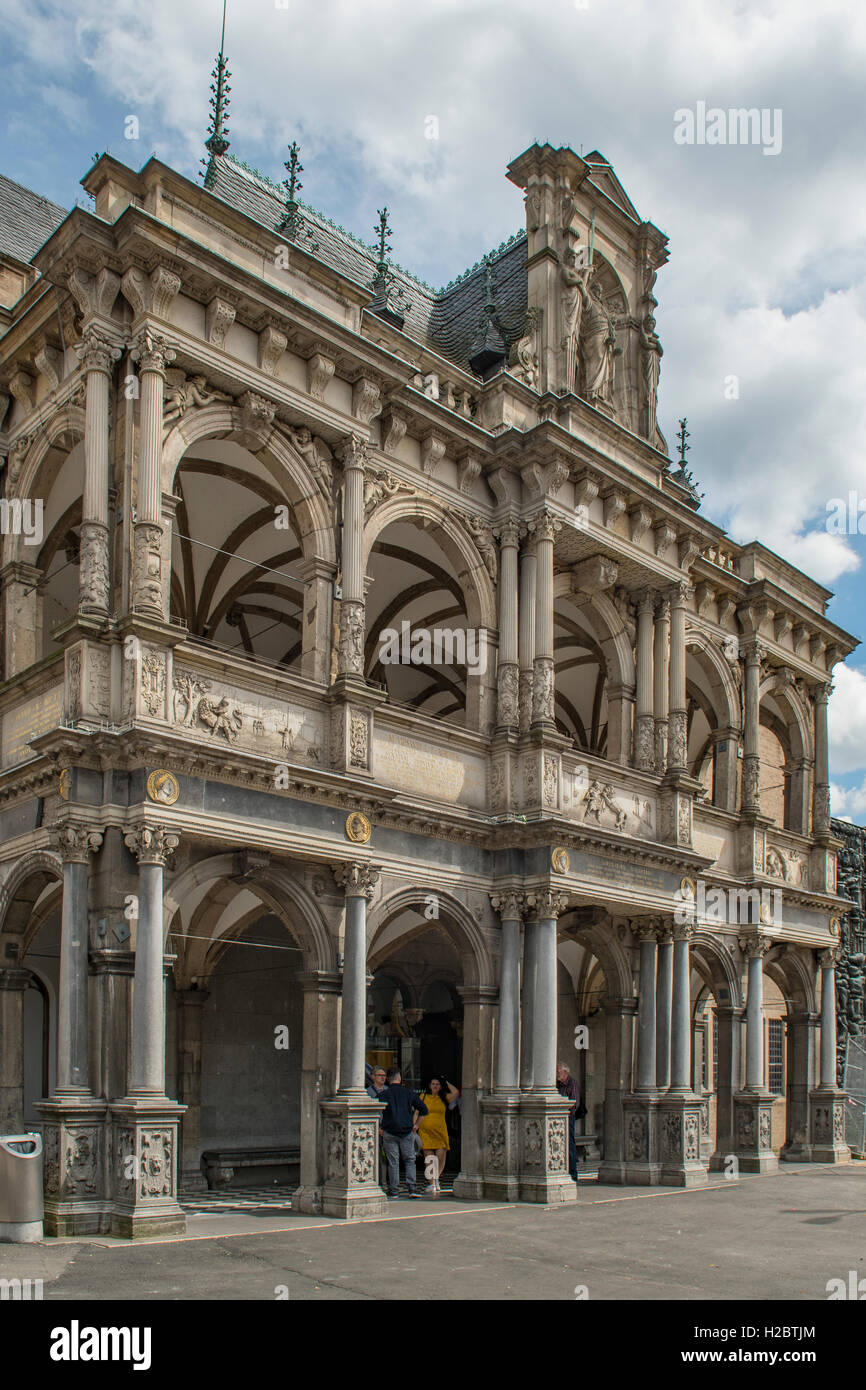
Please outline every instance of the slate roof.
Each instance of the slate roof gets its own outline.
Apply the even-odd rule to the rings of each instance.
[[[0,253],[22,262],[28,262],[68,215],[66,209],[38,195],[0,174]]]
[[[486,298],[484,264],[478,264],[440,291],[436,290],[392,263],[393,283],[389,304],[405,316],[403,332],[468,370],[471,346],[481,320]],[[283,189],[227,154],[210,160],[208,190],[279,236],[278,227],[285,213]],[[369,288],[376,270],[377,252],[305,204],[298,205],[318,247],[314,248],[302,235],[297,242],[318,259],[364,288]],[[526,237],[522,230],[493,253],[496,317],[509,345],[523,333],[527,303]]]

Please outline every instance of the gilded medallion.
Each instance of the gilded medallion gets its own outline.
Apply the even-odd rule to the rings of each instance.
[[[348,839],[355,843],[366,843],[370,840],[372,827],[369,818],[363,813],[357,811],[350,814],[346,819],[345,832]]]
[[[173,805],[179,797],[180,789],[178,781],[169,771],[160,769],[153,772],[148,776],[146,786],[148,797],[156,803],[166,805]]]
[[[554,872],[558,874],[567,874],[570,868],[570,858],[568,853],[563,847],[557,847],[552,851],[551,858],[551,865]]]

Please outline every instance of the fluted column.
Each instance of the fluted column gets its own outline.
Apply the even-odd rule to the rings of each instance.
[[[657,772],[663,773],[667,766],[669,692],[668,688],[670,645],[670,597],[663,596],[658,600],[655,617],[653,669],[655,735],[655,766]]]
[[[635,766],[640,769],[652,771],[654,766],[653,661],[653,630],[654,596],[645,590],[638,596],[637,609],[637,653],[634,758]]]
[[[638,928],[640,943],[640,959],[638,1017],[638,1044],[636,1089],[641,1091],[654,1090],[656,1085],[656,978],[658,942],[657,933],[657,923]]]
[[[537,895],[532,905],[538,914],[536,960],[536,977],[533,1026],[533,1094],[556,1095],[557,1005],[557,918],[565,909],[568,900],[564,895],[548,891]]]
[[[67,821],[57,825],[52,832],[52,840],[63,861],[63,890],[61,924],[60,970],[57,1013],[57,1096],[89,1095],[88,1032],[88,858],[101,847],[104,831]]]
[[[347,1098],[363,1097],[365,1093],[366,987],[367,973],[366,910],[380,876],[380,870],[367,864],[345,863],[334,870],[335,880],[345,891],[345,924],[342,1003],[340,1033],[341,1047],[339,1073],[339,1096]]]
[[[746,1062],[745,1089],[751,1091],[764,1091],[764,1031],[763,1008],[763,958],[771,944],[768,938],[759,933],[740,939],[740,946],[747,958],[748,968],[746,1017]]]
[[[520,558],[519,598],[518,613],[519,687],[519,726],[521,734],[529,730],[532,718],[533,665],[535,649],[535,635],[537,560],[534,537],[529,536],[525,539]]]
[[[560,524],[546,511],[539,514],[531,524],[535,532],[537,557],[535,642],[533,678],[532,729],[555,730],[554,709],[553,581],[554,569],[554,539]]]
[[[835,975],[836,953],[833,949],[820,952],[821,987],[820,1087],[835,1089],[837,1084],[837,1069],[836,992]]]
[[[365,604],[364,563],[364,482],[368,443],[353,433],[342,447],[341,454],[344,476],[342,536],[342,592],[338,665],[338,676],[364,679]]]
[[[673,970],[671,1024],[671,1062],[670,1091],[685,1093],[691,1091],[691,1010],[690,987],[690,941],[694,928],[689,924],[675,924],[673,931]]]
[[[656,1086],[663,1091],[669,1087],[671,1076],[671,1034],[673,967],[673,937],[670,929],[662,928],[659,933],[657,976],[656,1062]]]
[[[832,687],[830,683],[821,683],[815,691],[814,716],[815,759],[813,801],[813,835],[817,838],[824,838],[830,835],[829,743],[828,734],[828,702]]]
[[[679,583],[672,591],[670,617],[669,711],[668,754],[667,766],[669,770],[683,772],[687,771],[687,713],[686,690],[686,622],[687,599],[690,592],[688,585]]]
[[[758,641],[750,640],[743,649],[745,667],[744,690],[744,752],[742,782],[742,810],[757,813],[760,809],[759,785],[760,781],[759,730],[759,695],[762,653]]]
[[[165,1093],[165,1000],[163,902],[163,877],[165,862],[179,844],[178,834],[161,825],[142,825],[124,834],[126,846],[138,859],[138,915],[136,937],[133,1007],[132,1048],[129,1096],[163,1097]]]
[[[517,1093],[519,1086],[520,1032],[520,933],[522,910],[522,895],[515,892],[491,895],[491,902],[501,921],[502,945],[499,992],[499,1023],[495,1078],[495,1090],[500,1094]]]
[[[518,689],[519,679],[518,656],[518,564],[519,526],[516,518],[507,518],[502,524],[500,530],[501,553],[499,595],[499,639],[497,730],[516,730],[518,726]]]
[[[163,408],[165,371],[176,355],[165,339],[146,327],[137,334],[131,356],[138,362],[140,378],[140,442],[137,481],[134,541],[134,570],[133,603],[137,610],[162,618],[166,617],[162,568],[162,538],[161,483]]]
[[[94,324],[85,329],[78,353],[86,374],[85,439],[85,476],[83,493],[79,569],[79,611],[106,617],[110,607],[108,507],[109,481],[109,407],[111,378],[114,364],[121,355],[121,348]]]

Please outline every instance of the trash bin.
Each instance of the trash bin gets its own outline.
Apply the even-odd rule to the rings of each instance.
[[[0,1241],[13,1242],[32,1242],[43,1238],[43,1146],[41,1134],[31,1132],[27,1134],[0,1136]]]

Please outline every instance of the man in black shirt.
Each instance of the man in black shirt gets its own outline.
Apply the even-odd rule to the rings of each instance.
[[[399,1166],[401,1154],[404,1162],[407,1187],[409,1198],[419,1197],[416,1188],[416,1162],[414,1140],[419,1118],[427,1114],[427,1107],[416,1093],[402,1086],[402,1077],[398,1068],[392,1068],[387,1074],[387,1085],[378,1098],[387,1104],[380,1121],[388,1164],[388,1198],[397,1198],[399,1187]]]

